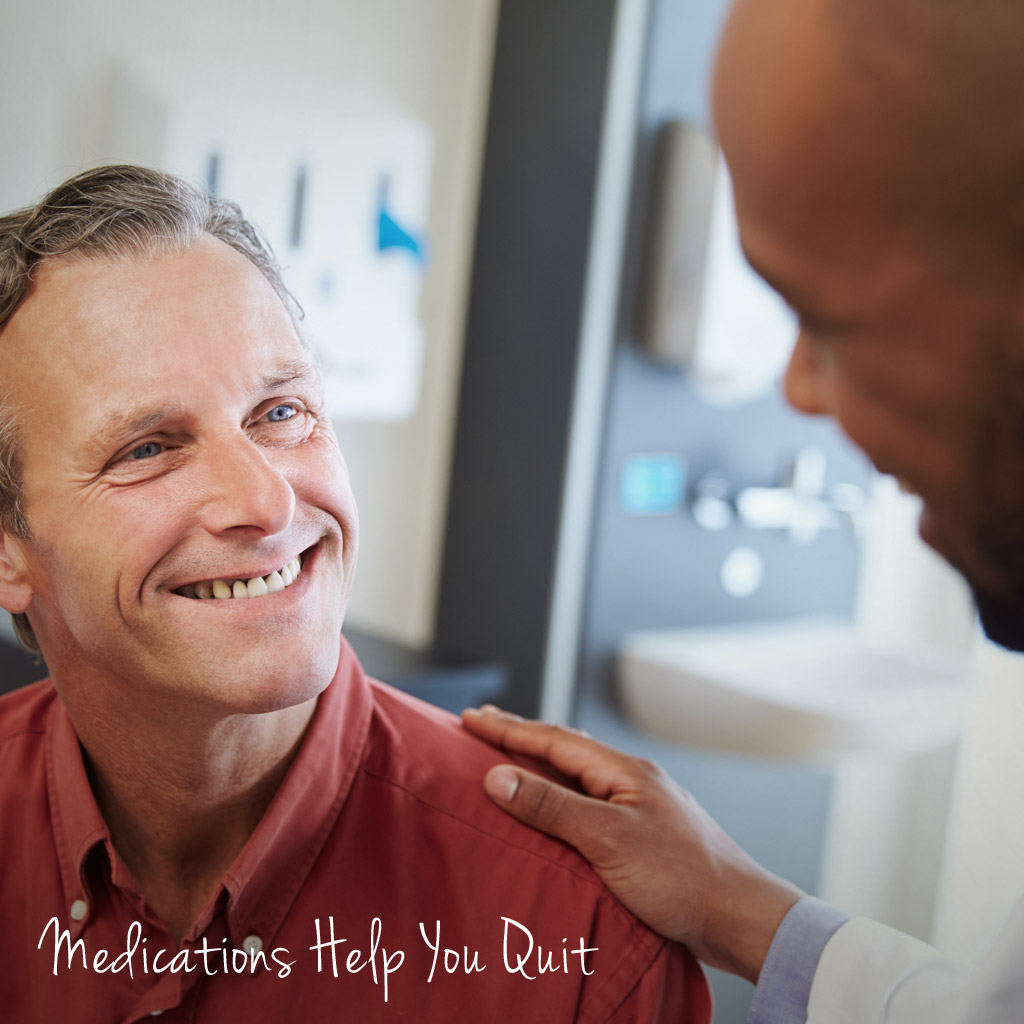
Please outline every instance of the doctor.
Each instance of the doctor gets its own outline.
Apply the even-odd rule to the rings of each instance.
[[[1024,5],[1006,0],[736,0],[721,44],[714,85],[716,127],[731,170],[743,245],[751,264],[796,310],[802,326],[784,384],[789,402],[806,413],[831,415],[882,471],[897,476],[923,499],[920,535],[968,578],[988,636],[1007,647],[1024,651]],[[484,709],[464,716],[467,728],[507,749],[546,757],[589,795],[581,795],[511,766],[493,768],[484,781],[491,798],[518,818],[575,844],[627,906],[664,934],[686,944],[706,962],[757,983],[750,1023],[1004,1024],[1024,1021],[1024,903],[1018,905],[986,961],[973,974],[924,944],[874,922],[846,917],[754,864],[659,768],[602,747],[584,736]]]

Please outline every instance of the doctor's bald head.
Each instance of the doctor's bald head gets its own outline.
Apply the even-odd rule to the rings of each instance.
[[[1024,232],[1024,198],[1020,185],[1024,171],[1024,5],[1008,0],[825,0],[826,17],[834,27],[840,75],[844,78],[852,109],[879,130],[876,145],[899,157],[905,189],[900,192],[923,213],[927,222],[956,236],[989,240],[1019,254]]]
[[[1019,186],[1024,174],[1024,4],[1002,0],[736,0],[721,53],[733,79],[747,78],[746,99],[751,121],[761,100],[754,86],[789,80],[793,107],[816,108],[818,133],[843,134],[846,151],[828,142],[837,159],[851,168],[844,176],[841,162],[824,181],[840,203],[845,189],[871,194],[881,218],[929,248],[967,245],[985,251],[999,246],[1002,258],[1020,262],[1024,234],[1024,193]],[[815,125],[803,117],[796,119],[808,133],[803,145],[815,147]]]

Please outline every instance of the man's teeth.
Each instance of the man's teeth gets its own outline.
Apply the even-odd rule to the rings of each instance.
[[[218,579],[190,584],[177,589],[176,594],[195,599],[244,599],[260,597],[282,591],[298,577],[301,569],[301,556],[295,556],[286,565],[264,577],[259,576],[246,580],[238,579],[232,580]]]

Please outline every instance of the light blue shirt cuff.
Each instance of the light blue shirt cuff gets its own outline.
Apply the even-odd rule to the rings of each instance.
[[[746,1024],[805,1024],[812,981],[823,950],[835,931],[849,919],[848,915],[815,898],[807,897],[798,902],[782,921],[773,940],[761,972]]]

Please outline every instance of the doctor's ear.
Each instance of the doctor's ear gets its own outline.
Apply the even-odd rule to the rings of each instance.
[[[29,578],[23,540],[0,528],[0,606],[13,614],[20,614],[25,612],[31,604],[34,594]]]

